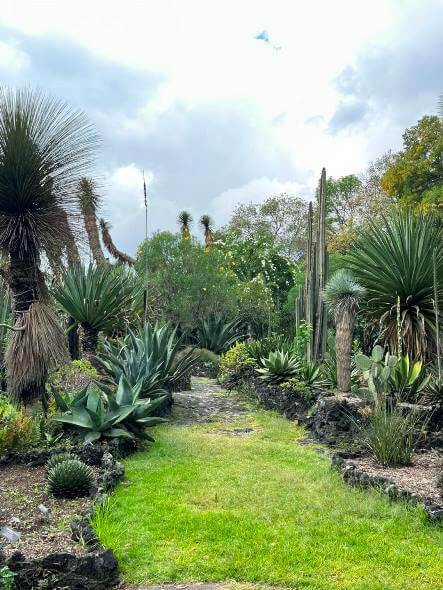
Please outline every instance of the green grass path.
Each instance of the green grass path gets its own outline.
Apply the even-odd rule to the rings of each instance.
[[[102,540],[114,549],[121,563],[123,578],[132,583],[196,582],[229,580],[302,589],[329,590],[335,589],[364,590],[443,590],[443,527],[426,522],[422,509],[392,502],[375,491],[367,492],[348,488],[331,468],[329,459],[310,446],[297,444],[304,435],[303,429],[273,413],[251,409],[226,421],[218,413],[212,422],[192,425],[167,425],[156,428],[156,442],[148,451],[131,456],[126,462],[128,484],[123,484],[116,491]],[[229,431],[251,427],[252,432],[238,436]]]

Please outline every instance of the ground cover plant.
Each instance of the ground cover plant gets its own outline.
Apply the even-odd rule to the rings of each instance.
[[[364,590],[374,589],[407,590],[435,589],[441,584],[442,528],[426,522],[420,510],[401,503],[393,504],[377,493],[346,488],[338,476],[330,470],[328,458],[311,447],[297,444],[297,440],[304,436],[303,429],[272,413],[261,411],[251,411],[234,420],[160,429],[156,435],[158,444],[147,454],[136,455],[125,461],[130,484],[117,490],[102,533],[118,555],[125,580],[133,583],[196,582],[232,580],[296,588]],[[246,436],[228,436],[236,429],[254,429]]]

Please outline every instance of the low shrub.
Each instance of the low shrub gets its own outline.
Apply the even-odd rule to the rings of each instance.
[[[385,466],[406,465],[410,464],[418,438],[417,433],[419,422],[418,414],[413,411],[405,413],[385,399],[384,403],[374,405],[368,419],[367,423],[362,432],[362,442],[380,464]]]
[[[17,406],[8,400],[4,396],[0,396],[0,456],[10,452],[22,452],[38,446],[41,441],[40,427],[39,420],[35,417],[29,415],[23,407]]]
[[[218,376],[218,381],[229,389],[234,389],[243,381],[248,379],[254,375],[256,366],[254,359],[250,357],[246,343],[242,342],[237,342],[231,349],[221,356],[220,363],[220,370]]]
[[[84,496],[88,494],[93,482],[93,472],[91,468],[78,459],[69,459],[59,463],[48,472],[48,484],[50,492],[57,497],[63,497],[70,498]]]
[[[80,359],[78,360],[74,360],[60,367],[51,374],[48,382],[50,386],[57,389],[61,389],[65,391],[77,391],[82,389],[86,386],[93,380],[98,378],[98,374],[96,368],[86,359]]]

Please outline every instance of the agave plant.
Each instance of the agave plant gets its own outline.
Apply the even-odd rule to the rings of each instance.
[[[213,314],[207,319],[201,322],[197,329],[196,339],[200,348],[204,348],[210,350],[216,354],[221,354],[227,351],[237,341],[244,337],[240,330],[240,322],[236,320],[227,322],[222,314]]]
[[[401,400],[412,400],[416,401],[418,394],[424,390],[430,381],[431,375],[427,374],[424,366],[421,360],[411,362],[408,355],[404,355],[399,358],[391,378],[391,388],[395,396]]]
[[[71,402],[66,401],[61,395],[54,391],[54,395],[58,409],[64,413],[52,419],[69,426],[78,432],[85,442],[94,442],[103,437],[108,438],[124,438],[154,440],[151,436],[144,432],[145,428],[164,422],[164,419],[153,416],[153,412],[163,403],[164,398],[159,398],[155,400],[140,400],[141,383],[132,387],[123,375],[119,382],[115,396],[110,388],[102,384],[97,384],[101,391],[97,391],[96,386],[90,385],[76,396]]]
[[[83,354],[93,362],[97,347],[98,335],[101,331],[111,331],[116,328],[133,301],[134,295],[131,282],[127,280],[121,269],[109,265],[97,267],[92,265],[86,268],[82,266],[72,268],[65,274],[63,284],[53,290],[54,297],[66,313],[82,326],[83,332],[82,342]]]
[[[260,374],[262,379],[278,384],[286,380],[295,376],[299,373],[301,366],[298,358],[288,352],[278,351],[274,351],[269,354],[268,358],[263,358],[262,363],[263,367],[255,370]]]
[[[141,397],[151,397],[164,394],[166,389],[171,389],[172,385],[181,380],[189,371],[197,359],[193,349],[189,349],[182,354],[177,354],[181,351],[182,341],[176,334],[176,329],[172,330],[167,326],[145,324],[136,333],[130,330],[125,338],[112,343],[108,341],[104,343],[103,349],[95,359],[113,383],[118,383],[123,374],[132,385],[141,383]]]
[[[366,289],[365,303],[362,309],[375,330],[380,326],[382,338],[393,353],[399,353],[397,344],[401,341],[405,352],[412,358],[423,358],[428,351],[428,356],[435,350],[436,328],[434,301],[438,300],[440,315],[443,307],[443,242],[441,238],[441,227],[432,215],[417,215],[409,211],[394,211],[390,217],[383,218],[382,223],[373,223],[357,242],[353,251],[348,258],[349,264],[357,281]],[[437,299],[434,293],[434,283],[437,284]],[[433,258],[435,262],[435,282],[434,279]],[[398,326],[401,332],[401,338],[398,337]],[[398,302],[400,314],[396,314]],[[397,320],[398,315],[400,320],[400,326]]]

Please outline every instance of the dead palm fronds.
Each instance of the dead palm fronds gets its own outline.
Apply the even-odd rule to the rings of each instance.
[[[103,242],[106,248],[112,257],[122,264],[126,264],[132,267],[135,261],[132,257],[118,249],[113,242],[112,238],[110,233],[111,225],[102,218],[100,221],[100,225],[102,236]]]

